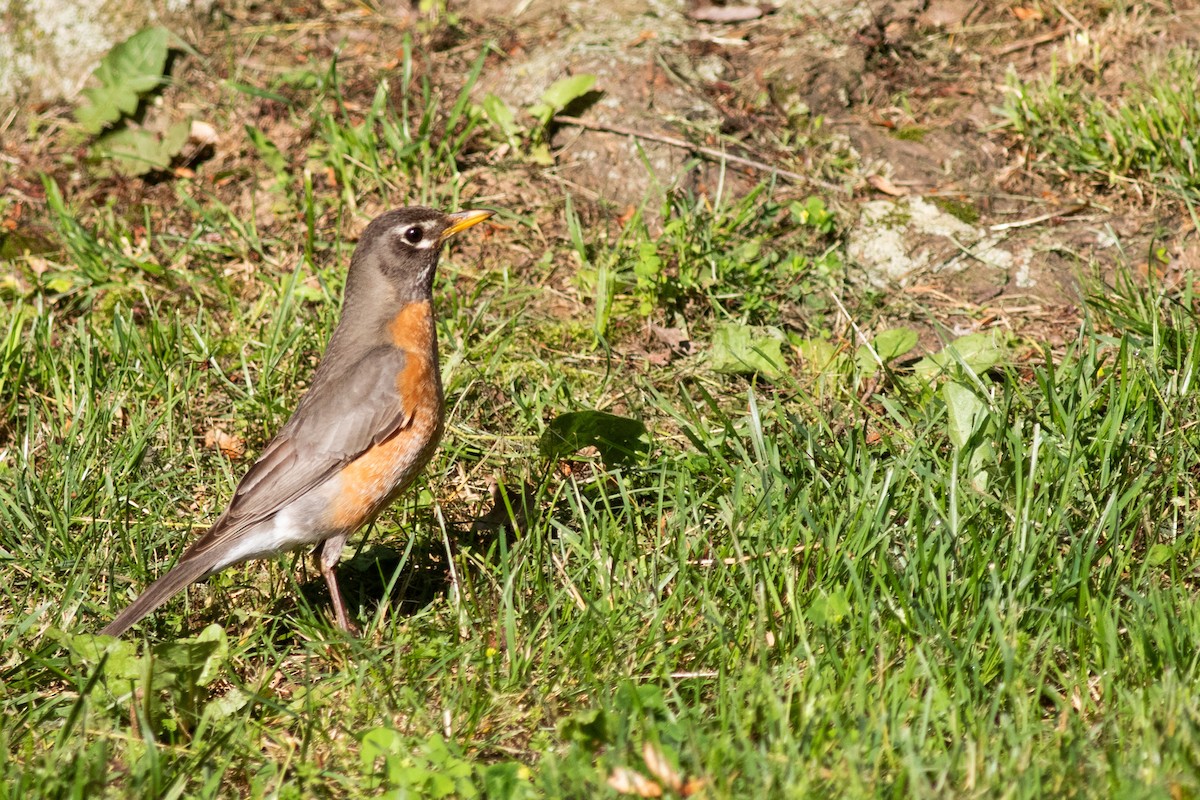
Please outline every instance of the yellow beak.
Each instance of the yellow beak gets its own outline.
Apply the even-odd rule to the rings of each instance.
[[[493,216],[495,212],[488,210],[469,210],[446,215],[451,224],[442,232],[440,239],[442,243],[459,232],[475,225]]]

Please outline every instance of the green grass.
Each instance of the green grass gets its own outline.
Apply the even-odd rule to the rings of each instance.
[[[520,538],[473,539],[451,518],[459,585],[451,592],[428,494],[379,524],[372,547],[346,568],[367,585],[373,571],[402,590],[381,605],[365,597],[363,639],[340,638],[288,560],[224,574],[152,618],[144,630],[159,646],[156,666],[129,665],[136,644],[111,645],[104,669],[84,638],[45,632],[90,630],[172,558],[194,522],[213,516],[238,471],[193,442],[197,396],[233,389],[175,349],[190,332],[151,313],[137,325],[118,312],[106,326],[62,326],[57,348],[48,346],[54,317],[38,314],[27,330],[26,377],[10,422],[30,446],[10,449],[3,492],[3,546],[10,576],[4,589],[6,782],[55,793],[204,795],[234,786],[253,795],[336,795],[413,784],[417,796],[438,796],[437,781],[459,769],[460,791],[508,776],[530,796],[592,796],[615,767],[641,768],[641,748],[650,741],[716,796],[816,793],[938,795],[1013,789],[1019,796],[1063,792],[1085,780],[1098,795],[1195,791],[1197,650],[1200,622],[1194,601],[1196,410],[1187,385],[1200,361],[1194,315],[1132,306],[1150,330],[1109,338],[1088,330],[1056,360],[979,376],[993,451],[987,492],[971,490],[938,396],[885,392],[885,411],[846,408],[866,422],[835,434],[830,411],[790,383],[752,388],[741,379],[695,374],[675,383],[664,375],[626,376],[656,432],[653,459],[636,470],[549,478],[537,494],[540,512]],[[478,419],[459,418],[429,483],[450,483],[455,465],[519,476],[539,473],[535,452]],[[118,664],[137,681],[179,658],[192,667],[200,655],[172,653],[169,642],[214,620],[226,624],[230,641],[201,692],[170,684],[150,707],[109,672]],[[548,383],[509,384],[514,406],[567,409]],[[517,434],[536,435],[539,421],[506,409]],[[445,341],[466,321],[450,314]]]
[[[1119,95],[1060,73],[1056,65],[1047,76],[1024,80],[1010,71],[1004,106],[1000,110],[1013,131],[1028,141],[1034,153],[1033,161],[1048,170],[1082,173],[1114,186],[1136,179],[1177,190],[1194,199],[1200,186],[1200,164],[1197,160],[1196,132],[1200,125],[1200,59],[1189,49],[1174,49],[1120,88]]]
[[[262,182],[284,223],[260,223],[226,195],[180,180],[171,210],[78,204],[47,183],[56,250],[9,266],[21,279],[0,311],[0,711],[0,782],[12,797],[605,797],[622,769],[693,782],[703,797],[1192,796],[1200,792],[1200,618],[1196,582],[1198,308],[1193,287],[1097,286],[1080,334],[1060,352],[993,345],[914,371],[846,355],[817,379],[800,366],[795,337],[831,335],[821,296],[842,279],[836,217],[822,202],[767,185],[745,198],[667,197],[660,231],[636,217],[608,239],[562,197],[550,220],[563,236],[538,238],[519,198],[501,210],[506,229],[444,257],[436,292],[451,428],[420,484],[351,549],[341,573],[363,636],[342,637],[332,624],[318,574],[297,556],[231,569],[169,603],[122,643],[88,636],[173,561],[196,530],[217,516],[246,466],[203,446],[205,432],[219,425],[258,452],[294,407],[333,324],[350,244],[344,232],[367,198],[421,197],[449,207],[463,194],[462,170],[487,147],[479,117],[456,96],[377,94],[353,114],[334,74],[288,84],[288,113],[311,118],[315,140],[282,152],[248,130],[240,176]],[[592,408],[639,419],[649,428],[650,452],[631,467],[611,468],[585,453],[547,463],[538,442],[555,417]],[[786,328],[785,368],[775,381],[714,371],[704,348],[720,324]],[[660,365],[625,357],[647,318],[670,323],[685,316],[700,352]],[[533,495],[523,529],[472,529],[492,480]],[[550,266],[571,274],[550,286]],[[434,144],[430,130],[460,132]]]

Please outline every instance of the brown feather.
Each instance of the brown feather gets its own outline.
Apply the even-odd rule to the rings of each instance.
[[[210,554],[207,558],[202,556],[190,558],[185,556],[175,567],[148,587],[133,603],[126,608],[111,622],[100,631],[100,635],[120,636],[131,627],[187,586],[201,577],[211,568],[217,554]]]

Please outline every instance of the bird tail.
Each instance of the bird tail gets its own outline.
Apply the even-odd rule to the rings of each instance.
[[[153,583],[131,604],[120,613],[116,618],[100,631],[100,635],[120,636],[136,623],[156,609],[188,585],[202,577],[211,570],[214,565],[212,555],[199,553],[189,559],[187,555],[166,574]]]

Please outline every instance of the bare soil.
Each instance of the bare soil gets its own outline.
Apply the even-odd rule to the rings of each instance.
[[[1144,2],[1130,8],[1097,2],[1001,4],[951,0],[793,2],[750,8],[755,18],[729,23],[702,21],[704,1],[635,0],[565,4],[548,0],[452,2],[436,21],[398,0],[380,0],[373,9],[343,0],[291,0],[281,3],[226,2],[208,25],[178,32],[200,55],[181,57],[163,103],[216,123],[222,138],[214,145],[196,148],[185,168],[208,178],[204,188],[269,229],[294,223],[273,217],[248,160],[255,157],[241,132],[247,122],[260,128],[297,164],[313,136],[271,99],[229,92],[228,81],[260,87],[296,67],[338,61],[346,107],[352,114],[367,107],[382,76],[397,82],[403,34],[416,38],[417,79],[428,78],[444,99],[455,97],[476,54],[492,43],[474,99],[494,92],[514,108],[526,108],[558,77],[585,72],[598,75],[599,99],[582,111],[589,126],[555,125],[553,168],[516,163],[497,150],[467,153],[465,197],[479,196],[530,214],[541,237],[564,237],[563,196],[571,193],[593,231],[615,231],[633,208],[677,186],[702,194],[742,191],[772,176],[782,196],[819,194],[839,211],[850,246],[852,277],[882,291],[880,324],[904,320],[934,334],[1003,325],[1027,337],[1056,342],[1075,335],[1081,311],[1080,275],[1107,281],[1121,264],[1145,273],[1152,248],[1163,248],[1153,265],[1166,278],[1195,266],[1199,258],[1194,226],[1176,200],[1135,184],[1120,193],[1067,174],[1016,144],[994,109],[1002,103],[1006,74],[1040,75],[1056,60],[1064,75],[1092,70],[1091,81],[1113,93],[1156,52],[1200,38],[1196,4]],[[98,180],[77,166],[83,145],[69,134],[69,107],[30,108],[0,123],[0,195],[10,201],[4,226],[27,242],[50,241],[40,209],[45,197],[37,173],[52,174],[75,203],[151,204],[165,225],[186,215],[167,177]],[[871,203],[894,203],[901,221],[914,217],[914,199],[934,204],[944,216],[893,231],[886,269],[868,255],[881,249],[863,211]],[[631,128],[742,156],[761,165],[687,168],[697,151],[613,131]],[[514,235],[502,243],[515,270],[529,266],[542,254],[524,237]],[[368,212],[408,198],[360,198]],[[563,292],[563,314],[582,313]],[[337,188],[318,174],[318,192]]]

